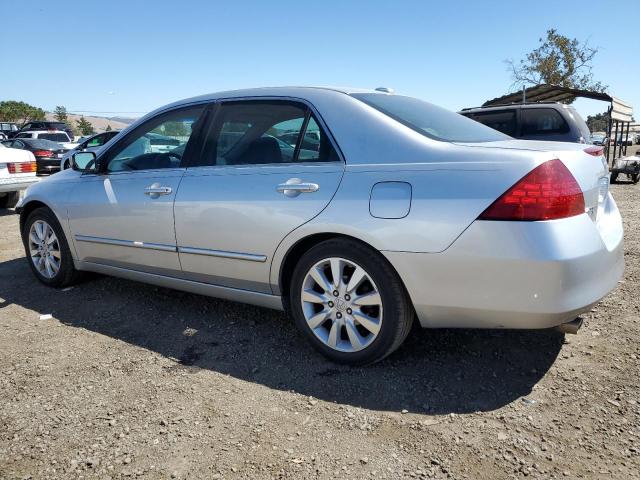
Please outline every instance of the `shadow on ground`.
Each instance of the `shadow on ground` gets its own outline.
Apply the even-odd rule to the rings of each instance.
[[[562,346],[564,336],[553,331],[414,330],[402,348],[385,361],[366,368],[349,368],[330,363],[310,348],[289,319],[282,313],[117,279],[97,276],[67,291],[54,290],[40,285],[31,274],[25,258],[0,263],[0,311],[11,303],[39,313],[51,313],[57,319],[70,327],[87,329],[176,359],[176,367],[195,372],[207,369],[276,389],[296,392],[329,401],[379,410],[397,411],[404,409],[415,412],[442,414],[493,410],[527,394],[553,364]]]

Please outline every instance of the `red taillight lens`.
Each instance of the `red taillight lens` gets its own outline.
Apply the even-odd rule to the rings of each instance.
[[[604,149],[603,147],[597,146],[591,146],[585,149],[584,148],[584,152],[595,157],[603,155]]]
[[[33,152],[35,157],[49,157],[53,156],[53,152],[44,150],[37,150]]]
[[[31,173],[36,172],[36,162],[23,162],[21,163],[7,163],[7,169],[10,174],[25,173]]]
[[[585,206],[583,193],[574,177],[563,163],[558,158],[541,164],[533,170],[501,196],[480,215],[480,220],[525,221],[550,220],[569,217],[585,213]]]

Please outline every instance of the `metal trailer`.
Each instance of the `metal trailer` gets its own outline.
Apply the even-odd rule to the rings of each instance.
[[[633,110],[631,106],[623,101],[606,93],[589,90],[570,88],[547,84],[540,84],[509,94],[489,100],[482,107],[499,105],[544,102],[567,102],[579,97],[609,102],[608,114],[609,120],[607,132],[607,141],[604,147],[604,153],[611,175],[611,182],[615,182],[620,174],[626,174],[633,183],[637,183],[640,178],[640,156],[626,156],[629,139],[630,126],[633,116]],[[618,143],[618,134],[622,139]]]
[[[629,137],[630,127],[633,117],[633,110],[631,106],[624,102],[614,97],[608,110],[609,116],[608,137],[609,139],[606,146],[606,156],[611,174],[611,183],[616,182],[620,174],[625,174],[635,185],[640,179],[640,157],[635,155],[627,156],[627,146],[633,144],[633,136]]]

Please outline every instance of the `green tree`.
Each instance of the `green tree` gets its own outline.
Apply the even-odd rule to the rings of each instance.
[[[22,124],[34,120],[45,120],[45,112],[41,109],[20,101],[9,100],[0,102],[0,120],[8,122],[13,122]]]
[[[65,122],[68,120],[67,111],[65,107],[63,106],[56,106],[55,110],[54,111],[54,117],[57,121],[61,122]]]
[[[609,114],[606,112],[591,116],[591,115],[587,116],[586,122],[591,132],[602,131],[606,132],[608,128],[609,122]]]
[[[592,48],[587,43],[561,35],[554,29],[551,29],[546,32],[546,38],[539,38],[540,46],[529,53],[524,58],[517,62],[512,59],[506,60],[514,80],[513,87],[519,87],[523,85],[551,84],[566,87],[604,91],[607,87],[601,83],[594,80],[592,72],[592,61],[598,52],[598,48]]]
[[[93,125],[89,121],[84,118],[84,116],[81,116],[79,120],[76,120],[77,127],[80,132],[82,136],[91,135],[95,133],[95,131]]]
[[[111,128],[110,124],[108,124],[105,130],[106,132],[111,131],[112,131],[112,126]]]

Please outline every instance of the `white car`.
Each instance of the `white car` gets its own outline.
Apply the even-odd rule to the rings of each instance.
[[[73,149],[77,147],[78,143],[74,142],[65,131],[59,130],[36,130],[32,131],[28,131],[20,133],[13,138],[29,138],[47,140],[59,143],[66,149]]]
[[[60,163],[60,170],[62,170],[70,168],[72,156],[76,153],[81,152],[93,151],[97,152],[108,142],[120,132],[116,130],[117,131],[108,131],[85,137],[80,138],[76,147],[65,153]]]
[[[25,189],[32,184],[37,182],[36,171],[36,162],[33,153],[29,151],[6,148],[0,143],[0,208],[12,208],[17,204],[20,195],[20,191]]]

